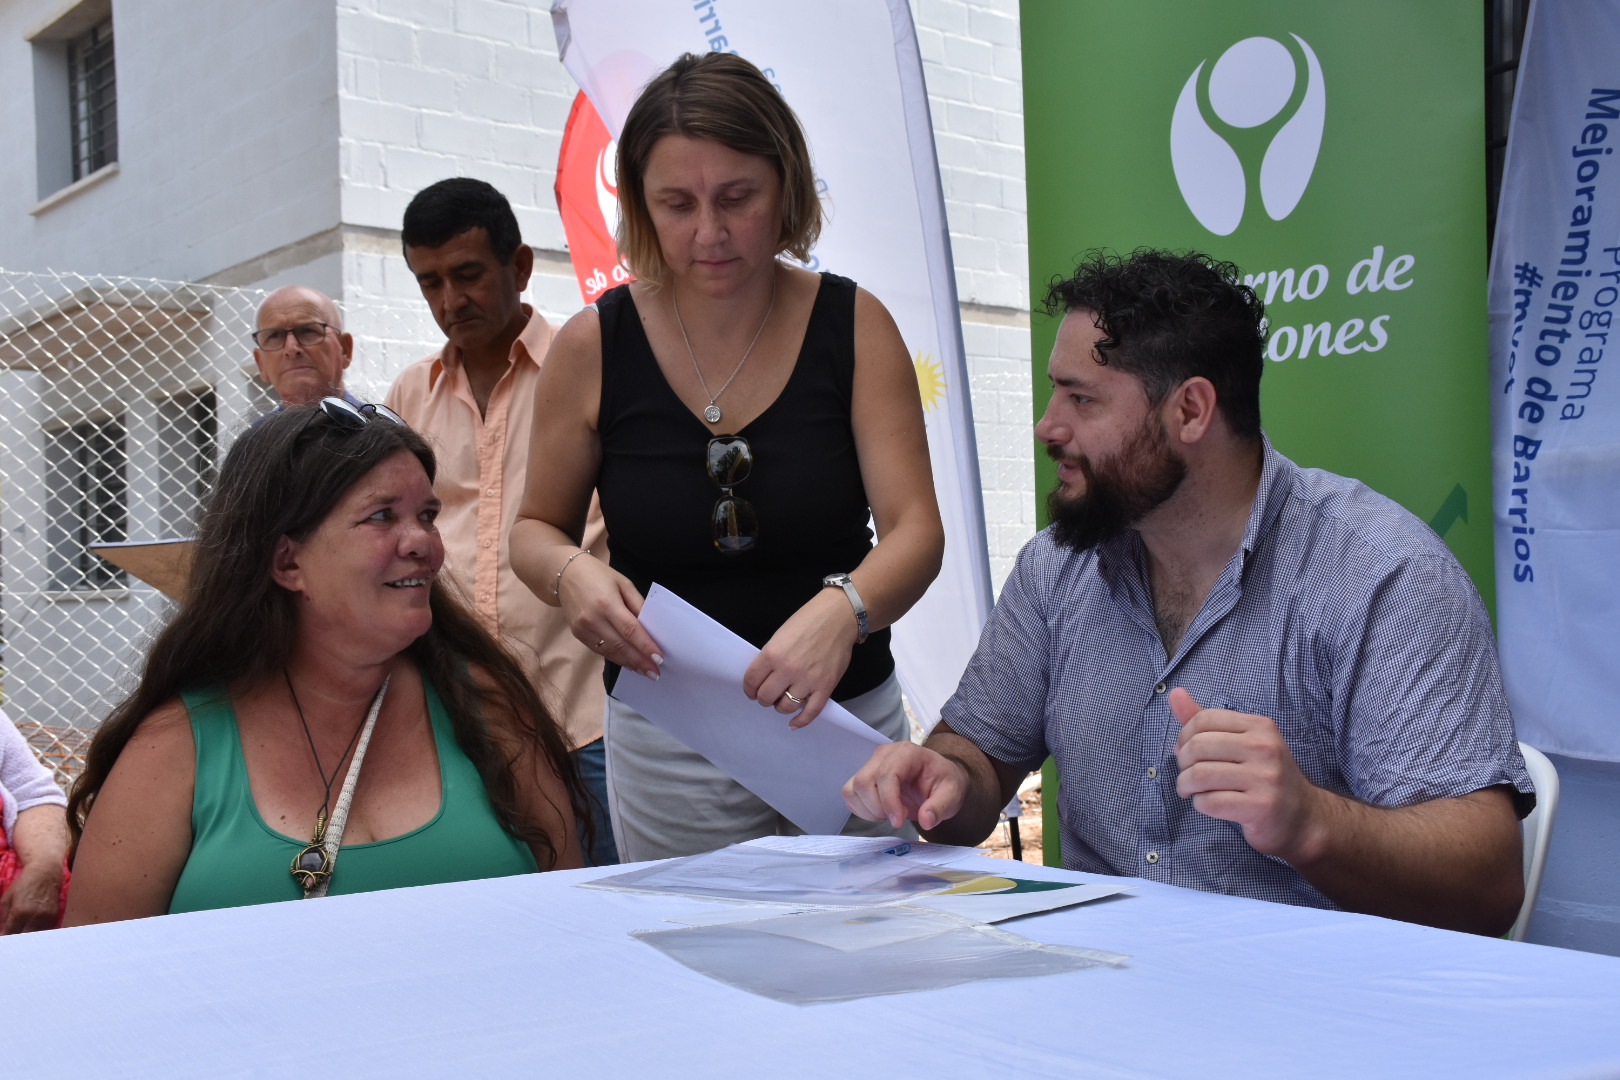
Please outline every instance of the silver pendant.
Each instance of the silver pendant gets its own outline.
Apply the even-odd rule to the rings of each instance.
[[[704,410],[703,415],[706,421],[711,424],[718,424],[722,417],[722,412],[720,408],[712,403]]]

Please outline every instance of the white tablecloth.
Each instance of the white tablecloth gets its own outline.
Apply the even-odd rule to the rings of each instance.
[[[1140,882],[1131,894],[1003,925],[1034,939],[1132,954],[1128,966],[800,1008],[757,997],[694,974],[626,933],[695,908],[692,900],[571,888],[573,883],[613,871],[586,870],[192,914],[0,939],[4,1077],[745,1076],[752,1080],[1010,1076],[1463,1078],[1620,1077],[1620,959],[1428,929],[1368,917],[1300,909]],[[1024,877],[1079,877],[1030,865]]]

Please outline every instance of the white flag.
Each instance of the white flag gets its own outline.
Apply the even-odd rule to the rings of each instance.
[[[1614,642],[1615,613],[1620,612],[1620,358],[1620,154],[1620,5],[1536,3],[1526,35],[1508,143],[1489,286],[1498,624],[1504,676],[1521,737],[1539,748],[1574,757],[1620,761],[1620,722],[1611,706],[1620,693]]]
[[[881,300],[893,315],[913,356],[923,396],[930,453],[946,538],[945,566],[923,599],[894,628],[893,646],[902,687],[919,719],[931,726],[973,652],[992,601],[973,423],[948,234],[920,56],[906,0],[820,0],[813,4],[782,4],[769,0],[677,3],[655,0],[554,0],[552,12],[561,58],[615,136],[644,84],[683,52],[734,51],[754,63],[778,86],[803,123],[830,218],[812,255],[812,266],[852,278]]]

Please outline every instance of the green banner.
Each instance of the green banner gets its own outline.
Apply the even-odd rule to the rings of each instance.
[[[1237,264],[1266,304],[1271,334],[1262,391],[1263,425],[1278,450],[1300,463],[1355,477],[1406,506],[1447,539],[1490,606],[1494,600],[1485,305],[1483,27],[1479,4],[1462,0],[1361,0],[1353,4],[1302,4],[1288,0],[1236,0],[1214,5],[1167,0],[1024,0],[1021,7],[1032,299],[1038,307],[1049,281],[1072,271],[1077,253],[1096,247],[1198,249]],[[1031,324],[1037,416],[1050,393],[1044,370],[1058,322],[1037,315]],[[1053,465],[1036,452],[1037,493],[1055,484]]]

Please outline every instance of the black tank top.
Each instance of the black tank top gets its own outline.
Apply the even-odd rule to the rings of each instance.
[[[760,534],[752,552],[722,555],[712,543],[711,513],[722,492],[707,470],[708,429],[670,388],[651,350],[628,286],[615,287],[597,301],[604,357],[599,428],[603,456],[597,485],[611,549],[611,564],[645,594],[656,581],[756,646],[762,646],[787,619],[821,589],[824,575],[853,569],[871,549],[870,512],[860,473],[851,421],[856,286],[848,279],[824,273],[795,367],[777,399],[737,433],[748,440],[754,459],[751,474],[733,490],[754,505]],[[843,701],[876,688],[894,671],[887,629],[854,648],[851,663],[832,697]],[[606,678],[611,691],[619,669],[609,663]]]

